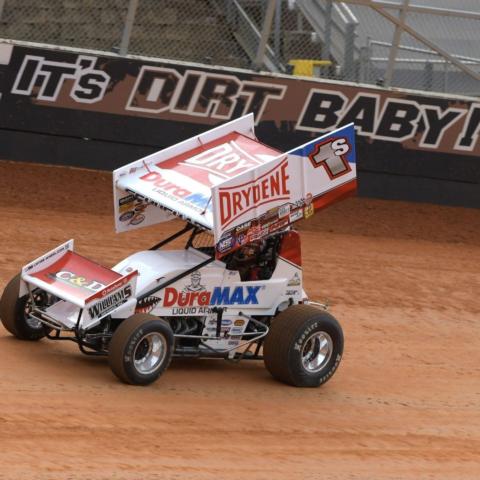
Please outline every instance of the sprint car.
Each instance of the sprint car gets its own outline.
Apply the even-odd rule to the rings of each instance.
[[[311,217],[316,211],[351,194],[356,188],[354,128],[351,124],[285,153],[263,144],[254,136],[254,116],[250,114],[196,136],[115,170],[113,176],[115,226],[119,233],[178,218],[184,222],[183,228],[145,251],[134,253],[109,269],[75,253],[73,240],[68,241],[26,265],[5,287],[0,304],[0,317],[5,329],[19,339],[32,341],[43,338],[76,342],[82,353],[107,356],[112,372],[125,383],[143,385],[154,382],[170,364],[172,357],[212,357],[237,362],[241,360],[262,360],[273,377],[287,384],[304,387],[318,386],[330,379],[339,365],[343,351],[343,332],[337,320],[321,305],[309,300],[303,288],[300,236],[293,227],[297,221]],[[184,248],[174,251],[164,247],[180,237],[184,238]]]

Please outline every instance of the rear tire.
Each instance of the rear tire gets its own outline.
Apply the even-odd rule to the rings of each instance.
[[[18,298],[20,287],[21,277],[19,273],[8,283],[4,290],[0,303],[0,318],[3,325],[7,331],[19,339],[23,340],[34,341],[41,339],[46,335],[46,330],[43,324],[27,317],[30,303],[30,299],[28,295]]]
[[[342,329],[336,319],[328,313],[308,305],[300,304],[289,307],[274,318],[269,332],[265,340],[263,351],[265,366],[274,378],[285,383],[299,387],[317,387],[325,383],[333,376],[342,358],[344,341]]]
[[[125,383],[136,385],[147,385],[155,381],[163,373],[170,363],[173,353],[174,335],[170,326],[167,322],[152,315],[144,314],[135,314],[123,321],[114,333],[109,346],[109,364],[114,374]]]

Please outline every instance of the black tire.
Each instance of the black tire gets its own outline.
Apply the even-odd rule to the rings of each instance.
[[[264,362],[267,369],[274,378],[287,384],[299,387],[317,387],[328,381],[336,371],[342,358],[344,342],[342,329],[336,319],[328,313],[306,304],[299,304],[288,308],[273,319],[270,330],[266,337],[263,348]],[[319,365],[314,364],[313,358],[319,359]]]
[[[170,363],[173,353],[174,335],[169,323],[150,314],[135,314],[123,321],[114,333],[109,346],[109,364],[114,374],[125,383],[136,385],[147,385],[153,382],[163,373]],[[152,366],[151,371],[145,368],[149,363],[142,364],[150,353],[150,346],[154,340],[162,349],[158,361]]]
[[[30,300],[28,295],[19,298],[21,276],[18,274],[8,283],[3,292],[0,302],[0,318],[3,325],[7,331],[19,339],[23,340],[34,341],[41,339],[46,335],[47,331],[44,326],[39,321],[37,326],[31,320],[27,322],[26,314]]]

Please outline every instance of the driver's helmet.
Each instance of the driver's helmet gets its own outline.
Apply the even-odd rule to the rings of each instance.
[[[236,259],[244,263],[251,262],[255,261],[257,259],[258,255],[262,250],[264,246],[264,240],[258,240],[245,245],[244,245],[238,250],[236,255]]]

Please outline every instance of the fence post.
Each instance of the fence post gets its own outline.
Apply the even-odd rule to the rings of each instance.
[[[224,0],[224,7],[226,14],[226,18],[227,22],[229,25],[233,24],[235,18],[235,14],[234,7],[231,0]]]
[[[254,68],[261,68],[264,62],[264,59],[267,42],[270,35],[273,17],[277,0],[269,0],[266,10],[263,24],[262,31],[254,64]]]
[[[128,9],[121,40],[119,51],[120,55],[125,55],[127,54],[130,41],[130,37],[135,19],[136,11],[138,6],[139,0],[130,0],[129,2]]]
[[[353,80],[355,76],[354,50],[355,46],[355,35],[356,23],[351,22],[346,25],[345,39],[344,50],[344,76],[345,80]]]
[[[282,4],[282,0],[277,0],[277,3],[275,11],[274,46],[275,57],[277,62],[280,63],[281,51],[281,26]]]
[[[367,45],[360,47],[359,64],[359,81],[362,83],[368,83],[369,55],[368,47]]]
[[[448,90],[448,83],[449,67],[449,63],[448,61],[444,61],[443,80],[443,92],[447,92]]]
[[[433,63],[429,61],[425,61],[424,76],[424,86],[425,90],[430,91],[433,89],[433,83],[434,67]]]
[[[331,34],[332,16],[332,12],[333,4],[332,0],[327,0],[324,18],[324,44],[323,48],[322,57],[325,60],[330,60],[331,52]]]
[[[405,22],[408,6],[410,0],[404,0],[400,12],[399,19],[399,23],[396,25],[389,54],[389,58],[385,75],[385,79],[384,86],[389,87],[392,81],[394,68],[401,36],[403,32],[403,26]]]

